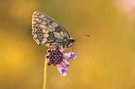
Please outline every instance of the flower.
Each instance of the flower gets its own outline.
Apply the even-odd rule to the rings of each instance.
[[[51,65],[53,65],[57,67],[57,69],[61,75],[62,76],[66,76],[67,74],[67,67],[69,66],[69,62],[67,61],[72,60],[76,58],[76,54],[73,52],[66,53],[65,50],[61,50],[59,46],[57,46],[53,49],[49,49],[47,50],[48,54],[47,53],[46,57],[48,60],[47,64],[50,66]]]

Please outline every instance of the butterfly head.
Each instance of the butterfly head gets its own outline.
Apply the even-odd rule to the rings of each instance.
[[[75,41],[75,39],[71,38],[68,40],[67,46],[66,44],[67,48],[68,48],[74,45]]]

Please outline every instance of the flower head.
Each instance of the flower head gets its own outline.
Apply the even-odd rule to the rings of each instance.
[[[48,63],[46,63],[50,66],[51,65],[57,66],[57,69],[61,75],[62,76],[66,76],[67,74],[67,67],[69,66],[69,62],[67,61],[72,60],[76,58],[76,54],[73,52],[65,53],[65,50],[61,50],[59,46],[56,46],[55,49],[48,49],[47,53],[48,52],[48,54],[46,56],[47,60],[48,58]]]

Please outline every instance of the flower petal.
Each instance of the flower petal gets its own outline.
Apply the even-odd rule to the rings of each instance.
[[[48,49],[47,52],[48,53],[45,57],[47,58],[45,59],[49,59],[48,60],[47,64],[50,66],[51,65],[57,66],[57,68],[58,72],[62,75],[60,76],[66,76],[67,74],[67,67],[69,66],[69,62],[67,61],[72,60],[76,58],[76,54],[73,52],[66,53],[65,50],[60,48],[60,46],[55,46],[55,48],[53,49]]]
[[[44,57],[48,59],[50,56],[48,54]]]
[[[69,65],[69,62],[67,60],[63,60],[63,63],[62,61],[61,66],[66,67],[70,66]]]
[[[47,63],[50,67],[51,63],[49,60]]]
[[[60,76],[66,76],[67,74],[67,67],[57,66],[57,68],[58,72],[62,75]]]
[[[64,53],[64,58],[67,60],[72,60],[76,58],[76,54],[74,52],[70,52],[68,53]]]
[[[68,67],[69,66],[69,62],[67,60],[63,60],[60,64],[57,64],[58,67]]]
[[[77,57],[75,53],[73,51],[71,54],[71,59],[75,59]]]
[[[57,44],[55,48],[56,50],[60,50],[60,48]]]
[[[52,53],[50,52],[53,50],[49,49],[47,51],[48,53]]]

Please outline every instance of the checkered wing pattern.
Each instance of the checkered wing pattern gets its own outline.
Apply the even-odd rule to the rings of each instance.
[[[32,30],[33,38],[36,42],[36,43],[40,45],[40,44],[45,45],[48,47],[48,46],[50,47],[55,46],[57,45],[64,46],[64,45],[68,40],[69,38],[70,40],[70,36],[64,27],[59,25],[54,19],[47,15],[41,12],[37,11],[35,11],[32,16]]]

